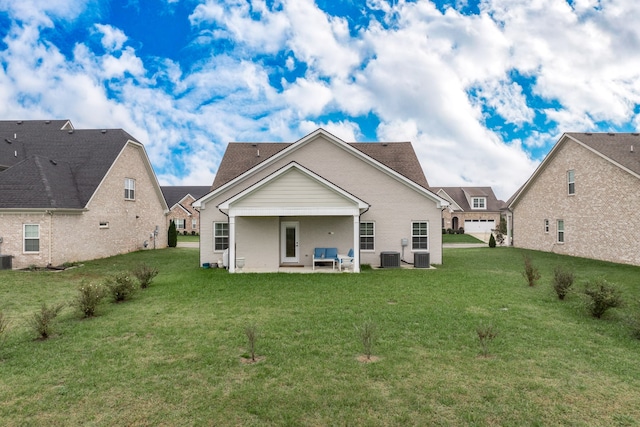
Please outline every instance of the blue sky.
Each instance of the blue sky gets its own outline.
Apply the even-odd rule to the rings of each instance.
[[[162,185],[210,185],[229,141],[294,141],[321,126],[346,141],[412,141],[431,186],[491,185],[500,198],[507,199],[528,177],[564,131],[638,131],[640,125],[640,2],[629,0],[451,0],[419,1],[387,0],[20,0],[0,0],[0,119],[69,118],[77,128],[123,128],[144,143]]]

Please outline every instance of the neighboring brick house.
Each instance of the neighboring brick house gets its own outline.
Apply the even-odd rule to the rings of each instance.
[[[170,211],[168,217],[169,221],[171,220],[175,221],[177,230],[180,234],[199,234],[200,227],[199,218],[199,212],[193,208],[192,203],[210,191],[211,186],[162,186],[161,188]]]
[[[40,267],[105,257],[146,248],[162,248],[167,246],[166,215],[168,209],[143,145],[122,129],[84,130],[75,129],[68,120],[0,121],[0,256],[12,256],[12,268]]]
[[[229,143],[212,186],[212,191],[195,202],[194,206],[200,210],[201,225],[200,260],[202,264],[225,260],[224,254],[227,249],[229,271],[273,272],[292,267],[313,267],[316,248],[335,248],[342,255],[353,249],[353,272],[359,272],[361,263],[378,266],[389,258],[413,263],[418,252],[422,261],[427,254],[433,264],[442,264],[441,209],[448,203],[428,189],[427,181],[410,142],[386,143],[346,143],[321,128],[293,143]]]
[[[518,247],[628,264],[640,265],[640,222],[636,220],[640,209],[640,155],[637,151],[640,146],[640,135],[636,133],[565,133],[559,140],[533,174],[509,201],[509,228],[513,234],[513,245]]]
[[[498,227],[502,210],[505,208],[505,202],[497,199],[491,187],[431,187],[432,191],[449,202],[449,206],[442,211],[442,228],[446,230],[450,229],[456,231],[463,227],[466,234],[471,234],[488,241],[492,231]]]

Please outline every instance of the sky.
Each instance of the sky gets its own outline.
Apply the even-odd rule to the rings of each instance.
[[[506,200],[524,183],[564,132],[628,132],[640,130],[640,4],[635,0],[91,0],[0,0],[0,120],[69,119],[76,128],[122,128],[144,144],[161,185],[210,185],[228,142],[293,142],[321,127],[347,142],[411,141],[431,186],[492,186],[498,198]]]

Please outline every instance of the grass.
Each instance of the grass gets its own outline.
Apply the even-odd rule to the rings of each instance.
[[[443,234],[442,239],[443,243],[484,243],[483,241],[478,239],[471,235],[467,234]]]
[[[0,354],[0,419],[3,425],[392,425],[640,425],[640,341],[632,338],[624,319],[637,311],[640,291],[636,284],[640,268],[528,251],[542,275],[538,287],[528,287],[522,275],[522,251],[510,248],[444,249],[444,264],[433,270],[372,270],[359,274],[229,274],[222,269],[198,269],[198,251],[178,248],[140,252],[86,263],[83,267],[57,273],[0,271],[0,311],[11,319]],[[81,320],[81,314],[68,307],[59,315],[52,336],[46,341],[35,340],[25,321],[42,305],[73,300],[81,281],[100,280],[115,273],[129,271],[142,261],[160,270],[152,285],[123,304],[103,303],[94,318]],[[578,293],[570,293],[560,302],[552,289],[553,270],[559,263],[576,272],[575,289],[594,277],[604,277],[621,288],[628,305],[607,312],[600,320],[589,316]],[[361,363],[362,343],[355,326],[368,321],[376,325],[375,363]],[[242,363],[242,355],[249,353],[245,327],[260,324],[259,364]],[[492,324],[500,333],[491,344],[490,357],[481,357],[476,328],[481,324]]]
[[[179,233],[177,237],[177,241],[180,242],[199,242],[201,236],[197,235],[189,235],[191,234],[185,235]]]

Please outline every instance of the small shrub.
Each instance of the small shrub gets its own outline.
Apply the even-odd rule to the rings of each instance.
[[[118,274],[107,281],[106,285],[112,297],[114,302],[122,302],[130,299],[134,295],[137,288],[135,281],[128,275],[124,274]]]
[[[4,313],[0,311],[0,344],[2,344],[2,342],[5,336],[5,332],[6,332],[8,328],[9,322],[8,318],[4,315]]]
[[[587,307],[591,315],[596,318],[601,318],[607,310],[611,308],[620,307],[623,303],[620,291],[612,284],[603,279],[597,279],[587,284],[584,292],[588,296]]]
[[[465,230],[464,227],[460,227],[458,230],[458,234],[465,234]]]
[[[139,282],[142,289],[148,288],[152,281],[158,273],[158,270],[154,267],[148,265],[144,263],[137,266],[133,271],[134,276],[136,277]]]
[[[101,301],[106,296],[106,291],[104,285],[97,283],[82,283],[78,289],[78,294],[74,302],[74,304],[81,312],[84,318],[94,317],[97,308]]]
[[[493,234],[491,234],[490,237],[489,242],[488,244],[490,248],[495,248],[496,246],[496,240]]]
[[[535,286],[537,282],[541,277],[538,269],[533,264],[531,258],[527,255],[523,255],[524,263],[524,270],[522,274],[526,279],[529,286]]]
[[[454,230],[452,228],[448,228],[447,231],[448,234],[454,234]]]
[[[554,270],[553,287],[559,299],[563,300],[569,291],[573,284],[574,280],[574,273],[560,266],[556,266]]]
[[[629,325],[631,329],[631,333],[633,337],[640,340],[640,313],[636,313],[629,318]]]
[[[258,330],[256,325],[252,324],[245,328],[245,334],[247,338],[248,347],[251,361],[254,362],[256,361],[256,344],[258,337]]]
[[[370,320],[363,323],[360,327],[356,327],[363,347],[364,356],[365,355],[367,360],[371,360],[371,357],[373,353],[373,348],[377,337],[376,334],[376,327],[375,323]]]
[[[63,308],[64,304],[55,305],[50,307],[43,303],[40,310],[34,313],[32,317],[29,320],[29,325],[38,335],[42,340],[46,339],[51,335],[52,329],[52,323]]]
[[[485,326],[481,325],[476,328],[476,330],[480,345],[482,354],[486,358],[489,354],[489,346],[491,342],[495,339],[498,334],[493,325],[489,325]]]
[[[177,245],[177,231],[175,223],[172,219],[170,223],[168,230],[168,247],[176,247]]]

